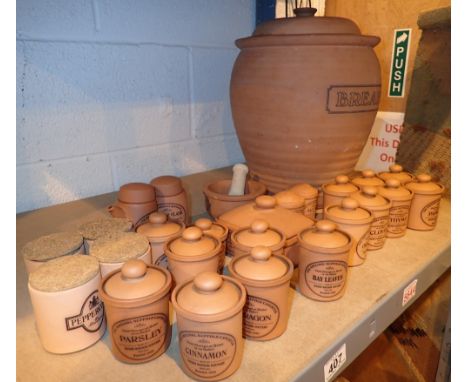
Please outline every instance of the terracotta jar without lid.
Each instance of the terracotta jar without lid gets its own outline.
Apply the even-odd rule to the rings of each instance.
[[[224,267],[226,250],[226,244],[228,236],[228,231],[227,227],[220,223],[217,223],[205,218],[200,218],[195,221],[194,225],[202,230],[204,234],[210,235],[216,237],[221,243],[221,248],[219,252],[219,256],[218,273],[222,275]]]
[[[51,353],[62,354],[75,352],[86,348],[97,342],[105,334],[106,326],[104,307],[98,296],[98,290],[101,279],[99,264],[96,258],[85,255],[77,255],[65,256],[49,261],[29,274],[28,288],[34,313],[38,334],[44,349]]]
[[[389,212],[389,221],[387,233],[387,237],[391,238],[395,238],[404,236],[406,232],[408,222],[409,212],[413,197],[413,191],[401,186],[399,180],[391,178],[386,180],[386,183],[384,187],[378,187],[379,194],[391,201],[392,205]]]
[[[149,215],[157,210],[156,196],[153,188],[151,185],[144,183],[129,183],[121,186],[118,193],[118,199],[116,203],[108,207],[108,211],[112,216],[121,218],[125,217],[131,220],[135,228],[147,222]]]
[[[166,214],[160,211],[150,214],[148,223],[146,223],[137,228],[137,232],[147,237],[150,243],[151,247],[152,264],[168,269],[168,261],[166,256],[164,253],[164,243],[175,237],[180,236],[185,228],[185,224],[169,220]]]
[[[349,266],[357,266],[363,264],[367,256],[367,250],[370,227],[373,217],[371,212],[363,208],[359,207],[359,203],[355,199],[349,198],[342,199],[341,205],[328,206],[325,210],[325,219],[330,220],[335,223],[340,230],[349,234],[353,239],[353,244],[350,253]]]
[[[416,181],[406,184],[406,188],[414,192],[414,196],[410,208],[408,222],[408,228],[416,230],[428,231],[432,230],[436,227],[440,202],[443,193],[445,188],[442,184],[436,183],[431,181],[431,176],[427,174],[421,174],[416,177]]]
[[[118,360],[129,363],[143,363],[155,359],[165,352],[171,343],[172,332],[169,320],[169,302],[172,279],[170,273],[165,269],[154,266],[149,266],[141,260],[128,260],[121,269],[108,274],[106,278],[102,280],[99,290],[99,295],[105,306],[106,316],[112,343],[112,352]]]
[[[299,284],[300,292],[305,296],[311,299],[319,301],[332,301],[341,298],[344,294],[347,281],[347,274],[349,258],[353,240],[349,234],[343,231],[338,230],[336,224],[327,220],[322,220],[317,222],[316,226],[302,231],[299,235],[300,250],[299,265]]]
[[[315,221],[315,215],[317,204],[318,194],[318,190],[314,187],[309,184],[305,183],[301,183],[295,185],[288,190],[304,198],[304,216],[305,216]]]
[[[378,177],[376,175],[374,171],[369,169],[368,169],[361,171],[361,176],[356,177],[351,180],[352,183],[360,188],[367,186],[379,187],[384,185],[384,181]]]
[[[247,300],[243,314],[243,328],[244,336],[248,339],[264,341],[271,340],[282,335],[287,328],[289,315],[288,306],[288,298],[290,283],[293,274],[294,266],[287,257],[272,254],[271,248],[263,246],[255,246],[249,254],[236,257],[228,264],[230,274],[244,285],[247,291]]]
[[[221,244],[220,240],[210,235],[204,234],[200,228],[193,226],[185,229],[180,237],[175,238],[165,243],[164,250],[169,262],[169,268],[173,276],[176,285],[178,285],[192,279],[199,274],[203,272],[217,272],[219,265],[219,255],[221,248]]]
[[[374,218],[371,224],[368,242],[367,250],[377,250],[383,247],[387,236],[387,232],[389,221],[389,214],[391,206],[391,202],[389,200],[378,194],[378,188],[371,186],[363,186],[361,191],[352,194],[351,197],[359,202],[360,206],[372,212]]]
[[[267,195],[263,195],[256,198],[254,203],[250,203],[227,212],[219,217],[218,221],[227,226],[231,233],[237,229],[250,226],[254,220],[264,220],[268,222],[269,226],[283,232],[286,237],[285,250],[285,255],[289,257],[296,266],[298,263],[298,255],[299,249],[297,241],[297,234],[304,229],[312,226],[314,222],[302,215],[290,211],[284,208],[278,206],[274,197]],[[231,244],[228,242],[227,254],[231,254]]]
[[[164,212],[172,220],[182,224],[189,225],[191,221],[191,215],[188,198],[187,194],[179,177],[171,176],[160,176],[151,180],[150,184],[154,187],[156,194],[156,198],[159,211]]]
[[[359,190],[357,186],[350,182],[349,176],[344,175],[338,175],[333,183],[326,184],[322,186],[323,192],[323,207],[324,211],[327,207],[334,205],[340,205],[343,199],[349,197],[353,193]]]
[[[414,180],[414,176],[411,173],[403,171],[403,167],[398,164],[394,164],[389,166],[389,171],[387,172],[382,172],[378,173],[378,177],[382,179],[384,182],[389,179],[395,179],[399,180],[401,185],[403,186],[407,183]]]
[[[289,190],[285,190],[278,193],[274,195],[277,202],[278,206],[282,207],[294,212],[304,215],[305,203],[305,198]]]
[[[177,326],[179,341],[179,350],[182,361],[182,369],[188,376],[197,380],[208,381],[216,381],[224,379],[233,374],[240,366],[243,357],[244,341],[242,334],[242,326],[243,310],[246,300],[246,290],[240,282],[231,277],[220,275],[214,272],[205,272],[197,275],[194,279],[178,285],[172,293],[171,299],[177,318]]]
[[[250,254],[253,248],[260,245],[268,248],[276,255],[284,255],[284,248],[286,241],[286,237],[284,233],[276,229],[269,227],[269,222],[259,219],[253,221],[250,226],[238,229],[232,232],[231,237],[232,253],[234,257]]]
[[[25,244],[20,251],[24,261],[27,273],[29,274],[40,266],[53,259],[63,256],[78,254],[85,254],[83,237],[80,233],[75,231],[76,232],[60,232],[42,236]]]

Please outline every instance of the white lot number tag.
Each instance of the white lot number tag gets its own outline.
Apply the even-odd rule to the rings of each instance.
[[[416,279],[413,281],[404,289],[403,294],[402,302],[402,306],[404,306],[412,299],[413,299],[416,294],[416,289],[417,279]]]
[[[325,379],[324,377],[325,382],[330,381],[337,372],[346,361],[346,344],[344,343],[334,355],[325,363],[324,368],[324,373]]]

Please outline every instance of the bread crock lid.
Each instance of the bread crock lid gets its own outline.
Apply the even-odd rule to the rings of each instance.
[[[213,236],[221,240],[225,240],[227,236],[228,230],[225,226],[219,223],[211,221],[210,219],[204,218],[200,218],[195,221],[194,225],[202,230],[204,234],[208,234]]]
[[[323,187],[324,191],[327,193],[338,196],[343,196],[348,195],[356,191],[358,191],[358,187],[352,183],[350,181],[349,177],[345,175],[338,175],[335,179],[334,183],[325,184]]]
[[[154,189],[151,185],[144,183],[129,183],[121,186],[118,193],[118,198],[121,202],[128,203],[143,203],[150,202],[155,200],[155,194]]]
[[[416,181],[410,182],[404,186],[416,193],[421,194],[432,195],[441,194],[445,189],[443,185],[433,182],[431,176],[428,174],[421,174],[416,177]]]
[[[90,255],[96,257],[100,262],[107,263],[119,263],[142,256],[149,250],[149,243],[147,237],[139,233],[129,232],[116,232],[99,238],[93,242],[89,249]]]
[[[163,176],[157,177],[151,180],[150,184],[154,187],[157,196],[169,196],[176,195],[183,191],[183,187],[180,178],[174,176],[170,176],[166,175],[168,176]]]
[[[381,209],[390,208],[390,201],[379,194],[378,193],[378,188],[371,186],[363,186],[361,191],[356,192],[350,195],[352,196],[350,197],[358,201],[360,206],[364,208],[378,209],[383,208]]]
[[[341,201],[341,205],[333,205],[326,208],[326,214],[333,218],[337,218],[341,220],[351,221],[355,221],[357,223],[364,223],[372,220],[372,216],[371,212],[363,208],[359,207],[358,201],[349,197],[345,198]]]
[[[374,171],[370,169],[366,169],[361,172],[361,176],[355,178],[351,180],[352,183],[360,187],[367,186],[382,186],[384,185],[384,181],[376,176],[375,172]]]
[[[143,224],[137,228],[137,232],[142,234],[149,238],[152,241],[158,241],[162,242],[166,240],[174,235],[181,233],[184,227],[181,225],[173,221],[168,221],[167,215],[161,212],[155,212],[150,214],[148,223]]]
[[[280,233],[274,230],[270,229],[268,221],[263,220],[259,219],[253,221],[249,227],[243,228],[234,232],[233,236],[238,243],[245,246],[250,247],[254,247],[260,245],[271,247],[278,245],[283,239]]]
[[[405,187],[401,186],[401,184],[399,180],[395,178],[390,178],[385,181],[385,186],[378,188],[380,194],[385,197],[392,200],[398,200],[402,199],[403,200],[408,199],[412,197],[413,192]]]
[[[314,187],[309,184],[305,183],[299,183],[301,184],[297,184],[290,188],[290,192],[291,191],[301,196],[306,199],[312,199],[318,196],[318,190]]]
[[[83,244],[83,236],[78,232],[59,232],[40,237],[25,244],[21,250],[21,253],[24,258],[33,261],[47,261],[51,259],[70,254],[78,250]]]
[[[321,220],[316,223],[316,226],[303,231],[299,236],[299,240],[314,248],[319,248],[333,249],[342,248],[350,244],[351,240],[349,236],[338,230],[336,224],[328,220]]]
[[[389,166],[389,171],[387,172],[381,172],[377,175],[385,181],[388,179],[395,179],[399,180],[402,184],[404,184],[414,179],[414,176],[408,172],[403,171],[403,167],[398,164],[394,164]]]
[[[193,226],[187,228],[183,231],[181,236],[168,243],[169,250],[176,255],[186,257],[199,256],[210,252],[214,250],[218,244],[214,237],[203,234],[203,231],[197,227]]]
[[[278,193],[274,195],[277,202],[277,204],[281,207],[283,207],[289,209],[293,209],[300,208],[304,206],[305,198],[291,191],[287,190],[279,192]]]
[[[94,240],[100,237],[116,231],[121,232],[126,232],[131,231],[133,224],[129,219],[125,218],[102,218],[91,221],[85,223],[79,226],[78,230],[82,234],[85,239]]]

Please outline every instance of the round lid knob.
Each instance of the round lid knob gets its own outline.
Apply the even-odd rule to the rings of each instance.
[[[136,259],[131,259],[124,264],[121,269],[122,275],[125,279],[137,279],[142,277],[146,274],[147,270],[147,266],[144,262],[144,261]]]
[[[188,228],[187,228],[183,231],[182,236],[183,239],[189,241],[196,241],[200,240],[203,234],[203,231],[198,227],[190,227]]]
[[[359,202],[352,198],[345,198],[342,200],[342,204],[341,204],[344,209],[350,210],[354,210],[358,208],[359,206]]]
[[[257,246],[251,249],[251,257],[256,261],[266,261],[271,257],[272,253],[271,249],[265,246]]]
[[[349,177],[345,175],[338,175],[335,179],[336,184],[345,184],[349,182]]]
[[[199,228],[203,231],[211,229],[212,225],[212,221],[210,219],[204,218],[200,218],[195,221],[195,226]]]
[[[367,169],[362,171],[362,176],[365,178],[373,178],[375,176],[375,172],[373,170]]]
[[[162,224],[166,223],[168,219],[167,215],[162,212],[153,212],[155,213],[151,213],[149,217],[149,222],[153,224]]]
[[[299,7],[301,8],[296,8],[293,10],[294,14],[298,17],[312,17],[316,14],[317,10],[317,8],[309,7]]]
[[[255,200],[255,203],[257,207],[265,209],[269,209],[274,208],[276,204],[276,200],[273,196],[265,195],[260,195],[262,196],[258,196]]]
[[[391,173],[399,173],[403,171],[403,167],[401,165],[397,164],[392,164],[394,165],[389,166],[389,169]]]
[[[331,221],[327,220],[321,220],[316,223],[316,227],[319,232],[328,233],[330,233],[336,230],[336,224]]]
[[[366,186],[362,188],[362,193],[366,195],[366,196],[373,197],[377,195],[378,191],[379,190],[375,187],[371,186]]]
[[[432,177],[428,174],[421,174],[417,176],[417,180],[422,183],[426,183],[431,181],[432,179]]]
[[[269,226],[268,222],[264,220],[259,220],[254,220],[251,225],[250,228],[250,230],[254,233],[261,234],[259,233],[264,233],[268,230]]]
[[[392,188],[396,188],[400,187],[401,184],[399,180],[398,179],[390,178],[391,179],[387,179],[385,182],[386,187]]]
[[[197,290],[201,292],[205,292],[208,293],[213,292],[217,290],[222,286],[223,282],[222,277],[218,274],[214,272],[203,272],[196,276],[194,280],[194,284]]]

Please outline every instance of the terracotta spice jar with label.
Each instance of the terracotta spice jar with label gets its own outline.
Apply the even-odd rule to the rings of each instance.
[[[165,352],[171,343],[172,331],[169,320],[169,301],[172,282],[171,274],[165,269],[154,266],[149,266],[141,260],[128,260],[122,268],[111,273],[102,281],[99,290],[99,295],[104,303],[109,331],[112,343],[112,352],[118,360],[129,363],[143,363],[155,359]]]
[[[373,220],[373,216],[371,212],[363,208],[359,207],[359,203],[355,199],[349,198],[342,199],[341,205],[334,205],[330,206],[325,209],[325,219],[330,220],[336,224],[338,228],[350,235],[353,239],[353,244],[350,251],[349,266],[357,266],[363,264],[367,256],[367,249],[370,230],[370,225]]]
[[[274,196],[277,202],[278,206],[300,214],[304,215],[305,203],[305,198],[289,190],[285,190],[277,193]]]
[[[392,205],[389,214],[389,223],[387,231],[387,237],[393,238],[401,237],[405,235],[408,223],[409,212],[412,201],[414,195],[413,191],[401,186],[400,181],[396,179],[391,178],[386,180],[385,186],[378,188],[379,194],[391,201]]]
[[[169,220],[166,214],[158,211],[151,214],[148,222],[138,227],[137,232],[147,237],[151,246],[151,250],[152,264],[168,269],[168,261],[166,256],[164,253],[164,244],[168,241],[176,237],[180,236],[185,228],[185,224]]]
[[[407,183],[414,180],[415,178],[411,173],[403,171],[403,167],[398,164],[394,164],[389,166],[389,171],[387,172],[382,172],[378,173],[378,177],[385,181],[389,179],[395,179],[399,180],[401,185],[403,186]]]
[[[233,374],[240,366],[243,357],[244,341],[242,334],[243,308],[246,301],[246,290],[240,282],[231,277],[220,275],[215,272],[205,272],[198,275],[193,279],[180,284],[173,290],[171,299],[177,318],[178,342],[183,371],[191,378],[204,381],[218,381],[226,378]]]
[[[78,232],[59,232],[40,237],[27,243],[22,247],[21,252],[26,268],[28,274],[50,260],[63,256],[78,254],[84,254],[84,245],[83,236]]]
[[[141,234],[132,232],[116,232],[106,236],[98,238],[91,246],[89,255],[98,259],[100,265],[101,273],[103,278],[108,274],[113,271],[121,268],[125,262],[131,259],[138,259],[143,260],[147,265],[152,265],[151,250],[147,237]]]
[[[244,285],[247,291],[247,301],[244,309],[243,326],[244,336],[248,339],[263,341],[271,340],[280,336],[286,331],[289,317],[288,304],[288,298],[290,283],[293,274],[294,266],[287,257],[272,254],[271,248],[263,246],[257,246],[252,248],[249,254],[236,257],[228,264],[229,273]]]
[[[352,194],[351,197],[359,202],[360,206],[372,212],[374,218],[371,224],[367,250],[376,250],[380,249],[384,246],[387,235],[389,220],[389,214],[391,206],[391,202],[389,200],[378,194],[378,188],[371,186],[363,186],[361,191]]]
[[[359,190],[359,188],[351,182],[348,176],[344,175],[340,175],[335,178],[335,182],[333,183],[324,184],[322,187],[323,193],[323,205],[324,213],[328,206],[340,205],[343,199],[349,197],[353,193]]]
[[[414,196],[410,208],[408,222],[408,228],[416,230],[428,231],[432,230],[436,227],[440,202],[445,188],[442,184],[433,182],[431,176],[427,174],[421,174],[416,177],[416,180],[406,184],[406,188],[414,192]]]
[[[97,259],[86,255],[72,255],[58,258],[48,262],[38,268],[29,275],[28,288],[33,308],[39,338],[45,350],[52,353],[62,354],[75,352],[86,348],[97,342],[105,334],[106,324],[103,304],[99,298],[98,293],[101,276]]]
[[[317,204],[318,194],[318,189],[306,183],[301,183],[295,185],[288,190],[304,198],[304,216],[305,216],[315,221],[315,216]]]
[[[216,237],[221,243],[221,248],[219,254],[218,274],[222,274],[224,268],[227,240],[229,231],[226,226],[218,222],[214,222],[209,219],[205,218],[200,218],[195,221],[194,225],[202,230],[204,234],[210,235]]]
[[[378,177],[376,175],[374,171],[369,169],[368,169],[361,171],[361,176],[356,177],[351,180],[352,183],[360,188],[367,186],[379,187],[384,185],[384,181]]]
[[[305,296],[311,299],[321,301],[332,301],[341,298],[344,294],[347,281],[348,264],[353,240],[349,234],[343,231],[338,230],[336,224],[328,220],[322,220],[317,222],[316,226],[302,231],[299,236],[300,247],[299,266],[299,284],[300,292]]]

